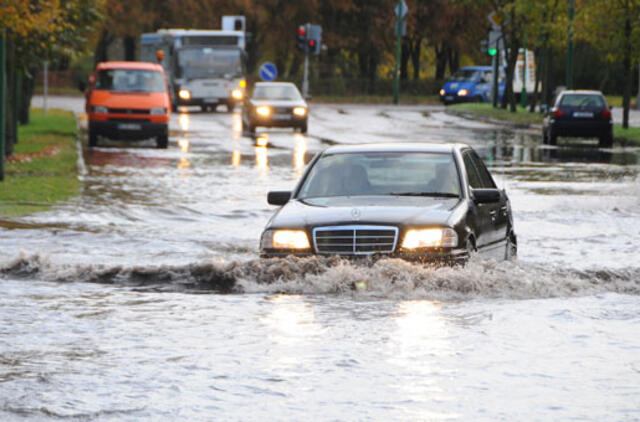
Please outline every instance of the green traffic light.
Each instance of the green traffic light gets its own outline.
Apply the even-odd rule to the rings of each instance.
[[[497,49],[493,48],[489,48],[487,51],[490,56],[495,56],[497,53]]]

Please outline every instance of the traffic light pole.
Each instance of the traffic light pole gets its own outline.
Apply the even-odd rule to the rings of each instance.
[[[570,0],[569,5],[569,9],[568,36],[567,56],[566,77],[566,89],[573,89],[573,57],[574,53],[573,38],[573,28],[574,10],[575,0]]]
[[[0,33],[0,181],[4,180],[5,143],[6,141],[6,99],[7,95],[6,88],[6,30],[2,29]]]
[[[498,85],[499,75],[499,60],[500,52],[499,47],[500,46],[496,45],[496,54],[492,58],[492,102],[493,108],[497,108],[498,102],[498,96],[499,94],[498,89],[499,83]]]
[[[401,53],[401,43],[403,12],[403,5],[402,0],[398,0],[398,13],[396,27],[396,60],[394,72],[393,104],[398,104],[399,94],[399,65]]]
[[[307,51],[305,54],[304,68],[303,83],[302,90],[303,88],[303,96],[306,100],[308,97],[309,85],[308,78],[309,68],[309,54]]]
[[[521,106],[526,109],[527,97],[526,77],[527,73],[526,71],[527,65],[527,46],[526,33],[523,33],[523,61],[522,76],[521,99]]]

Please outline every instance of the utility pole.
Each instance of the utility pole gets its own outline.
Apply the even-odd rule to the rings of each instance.
[[[48,106],[48,102],[47,104],[48,98],[48,61],[44,61],[44,73],[43,94],[43,113],[45,117],[47,116]]]
[[[639,110],[640,110],[640,63],[639,61],[638,68],[638,91],[636,101],[636,109]]]
[[[398,4],[397,8],[398,14],[397,13],[396,34],[396,60],[394,72],[394,81],[393,100],[393,104],[398,104],[399,92],[399,65],[401,53],[402,22],[404,17],[403,12],[403,0],[398,0]]]
[[[6,132],[6,52],[6,29],[2,29],[0,33],[0,181],[4,181],[4,171]]]
[[[521,100],[521,106],[526,109],[527,99],[527,89],[526,85],[527,67],[527,44],[526,33],[523,32],[523,60],[522,77]]]
[[[574,53],[573,38],[573,24],[574,14],[575,0],[569,0],[568,31],[567,59],[566,76],[566,89],[573,89],[573,57]]]
[[[13,118],[13,128],[14,140],[13,138],[14,145],[18,143],[19,139],[18,134],[18,129],[19,113],[21,101],[21,93],[22,73],[20,69],[16,66],[13,73],[14,77],[13,84],[13,102],[12,106],[14,111]]]

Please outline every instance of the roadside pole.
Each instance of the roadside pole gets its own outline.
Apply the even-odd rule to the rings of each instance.
[[[13,116],[13,128],[14,140],[13,138],[14,145],[18,143],[19,139],[18,132],[18,126],[21,95],[21,89],[22,75],[20,71],[17,66],[14,70],[13,91],[13,102],[12,106],[14,111]]]
[[[493,66],[492,73],[493,74],[492,81],[492,104],[493,108],[497,108],[498,104],[499,86],[499,58],[501,53],[499,47],[499,43],[496,43],[496,53],[492,59],[492,68]]]
[[[636,109],[639,110],[640,110],[640,62],[639,60],[638,67],[638,91],[636,101]]]
[[[311,24],[307,23],[305,26],[305,33],[307,38],[305,40],[305,59],[304,63],[303,84],[303,97],[306,101],[308,98],[309,84],[308,79],[309,69],[309,51],[308,40],[310,29]]]
[[[522,64],[523,62],[522,75],[521,101],[521,106],[526,109],[527,97],[526,79],[527,71],[527,46],[526,33],[523,33],[523,57]]]
[[[0,181],[4,181],[5,144],[6,140],[6,30],[2,29],[0,33]]]
[[[574,52],[573,41],[573,28],[574,10],[575,0],[569,0],[568,31],[567,57],[566,78],[566,89],[573,89],[573,56]]]
[[[47,102],[48,98],[48,61],[44,61],[44,73],[43,86],[44,84],[43,91],[43,113],[45,117],[47,116],[48,106]]]
[[[401,39],[403,15],[403,0],[398,0],[398,11],[396,25],[396,59],[394,73],[393,104],[398,104],[399,96],[399,64],[401,57]]]

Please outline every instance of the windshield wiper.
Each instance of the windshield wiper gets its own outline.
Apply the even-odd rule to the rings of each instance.
[[[441,192],[393,192],[388,195],[399,196],[415,196],[436,197],[457,198],[460,196],[457,194]]]

